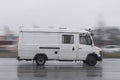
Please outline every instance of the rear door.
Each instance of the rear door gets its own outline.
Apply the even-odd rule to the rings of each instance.
[[[76,42],[77,39],[77,35],[72,33],[60,33],[60,48],[59,59],[62,60],[76,60],[76,57],[78,53],[78,47],[77,49],[78,45],[77,47],[76,45],[77,40]]]

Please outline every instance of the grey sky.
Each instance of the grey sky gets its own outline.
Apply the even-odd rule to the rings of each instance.
[[[54,26],[61,27],[59,26],[74,27],[72,26],[86,28],[93,27],[97,26],[98,20],[98,15],[101,13],[103,15],[103,19],[105,20],[106,25],[111,26],[120,26],[120,0],[0,0],[0,25],[1,29],[4,25],[7,25],[11,27],[14,30],[18,29],[19,26],[32,26],[37,25],[42,27],[47,26]]]

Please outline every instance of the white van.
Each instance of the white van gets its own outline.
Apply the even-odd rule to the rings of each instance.
[[[35,60],[37,65],[41,65],[40,66],[44,65],[46,61],[50,60],[67,61],[80,61],[80,60],[89,65],[92,66],[96,65],[97,61],[102,61],[102,57],[101,50],[100,48],[94,46],[94,43],[91,35],[89,31],[78,29],[74,30],[76,29],[58,28],[60,29],[48,28],[21,28],[19,32],[19,40],[18,51],[18,55],[17,59],[20,60],[24,60],[28,61],[31,60]]]

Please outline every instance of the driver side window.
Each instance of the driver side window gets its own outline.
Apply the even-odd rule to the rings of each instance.
[[[79,38],[79,43],[82,44],[88,45],[92,45],[92,40],[90,36],[88,35],[81,35],[80,33]]]

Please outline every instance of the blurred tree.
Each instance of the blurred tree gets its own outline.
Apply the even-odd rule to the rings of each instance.
[[[94,36],[95,45],[100,46],[100,47],[106,45],[120,45],[120,29],[118,28],[116,28],[112,27],[114,28],[106,27],[101,27],[103,28],[99,27],[94,30],[95,38]]]

